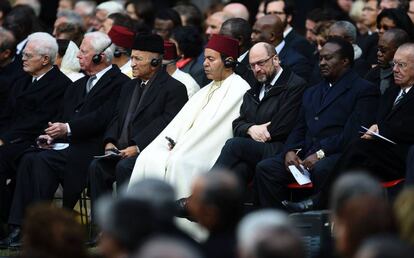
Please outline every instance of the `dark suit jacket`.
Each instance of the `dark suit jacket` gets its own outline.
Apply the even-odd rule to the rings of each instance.
[[[236,74],[240,75],[243,79],[247,81],[251,87],[255,87],[254,86],[257,82],[257,81],[252,70],[250,69],[249,64],[249,54],[248,52],[241,62],[237,63],[235,68],[234,71]]]
[[[400,91],[400,87],[394,85],[389,87],[381,98],[377,118],[377,122],[380,134],[396,142],[406,153],[410,145],[414,144],[414,90],[410,89],[406,96],[393,108],[394,102]]]
[[[357,38],[357,43],[361,48],[363,52],[362,57],[360,57],[364,59],[371,65],[377,64],[377,47],[379,38],[378,33],[374,33],[370,35],[366,34],[362,35]]]
[[[377,66],[373,68],[365,75],[364,79],[365,79],[375,84],[375,86],[379,89],[380,89],[381,81],[380,72],[381,74],[381,68],[378,66]],[[392,72],[391,75],[388,77],[385,78],[390,81],[389,85],[391,85],[388,87],[394,86],[394,77]]]
[[[188,100],[187,92],[185,86],[180,82],[173,78],[164,70],[160,70],[149,87],[146,93],[142,98],[138,108],[130,122],[130,131],[132,135],[128,146],[137,145],[141,151],[163,130],[181,109]],[[116,146],[121,134],[123,125],[126,118],[134,88],[139,86],[141,82],[139,79],[134,79],[123,87],[116,109],[117,111],[108,128],[105,134],[104,143],[112,142]]]
[[[305,157],[315,152],[322,148],[327,156],[335,153],[339,153],[343,151],[344,147],[350,140],[359,136],[360,125],[370,126],[375,119],[373,114],[376,114],[379,93],[376,87],[372,84],[362,79],[354,72],[350,68],[329,90],[323,102],[322,101],[324,88],[329,87],[327,82],[324,81],[306,90],[304,94],[301,109],[296,126],[288,137],[284,152],[300,148],[302,148],[301,157]]]
[[[26,75],[22,68],[22,61],[16,58],[11,62],[11,63],[2,68],[0,68],[0,113],[5,110],[6,104],[12,87],[17,80]]]
[[[315,50],[315,47],[310,44],[306,39],[306,38],[299,34],[293,29],[284,39],[286,43],[286,46],[292,49],[294,49],[302,55],[307,58],[309,63],[314,64],[316,61],[314,54]]]
[[[307,81],[309,79],[312,72],[312,66],[308,59],[295,50],[285,45],[278,55],[281,62],[282,67],[290,68],[289,69],[293,72]]]
[[[65,93],[62,116],[60,121],[64,122],[68,122],[71,129],[71,137],[68,139],[71,143],[68,152],[67,160],[69,161],[65,167],[64,184],[64,202],[68,200],[76,202],[79,193],[82,191],[86,184],[87,169],[94,155],[99,155],[103,153],[102,142],[105,129],[112,118],[115,108],[115,104],[118,99],[120,91],[124,84],[131,80],[126,75],[122,74],[117,66],[114,66],[103,75],[89,93],[90,94],[86,95],[86,83],[89,77],[85,76],[72,84]]]
[[[12,89],[4,111],[0,117],[0,138],[6,143],[29,142],[33,142],[38,135],[42,133],[47,126],[47,122],[56,118],[60,111],[59,107],[64,93],[67,87],[72,82],[55,66],[40,79],[39,81],[32,85],[32,76],[26,74],[15,83]]]
[[[252,89],[248,90],[244,96],[242,105],[240,111],[240,117],[233,121],[233,132],[235,137],[250,137],[246,132],[251,126],[266,123],[272,121],[268,129],[272,139],[265,146],[265,155],[270,153],[274,154],[281,150],[282,145],[294,126],[301,104],[303,93],[306,87],[306,82],[301,78],[293,73],[289,69],[284,69],[274,86],[265,95],[260,102],[259,95],[262,84],[257,83]]]

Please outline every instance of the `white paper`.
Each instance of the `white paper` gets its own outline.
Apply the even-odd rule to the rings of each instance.
[[[309,171],[304,168],[303,165],[300,165],[301,168],[303,172],[299,171],[297,167],[293,165],[290,165],[288,168],[299,185],[304,185],[310,183],[311,183]]]
[[[109,152],[103,155],[98,156],[94,156],[94,158],[99,159],[120,159],[122,156],[119,154],[117,154],[113,152]]]
[[[365,131],[366,129],[366,132],[370,134],[386,141],[395,145],[397,144],[393,141],[375,132],[370,130],[367,128],[363,126],[361,126]]]
[[[53,148],[51,149],[56,150],[62,150],[67,148],[68,146],[69,148],[69,144],[67,143],[55,143],[54,145],[53,143]]]

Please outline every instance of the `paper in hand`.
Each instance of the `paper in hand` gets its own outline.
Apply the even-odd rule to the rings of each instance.
[[[367,133],[371,135],[386,141],[395,145],[397,144],[393,141],[375,132],[370,130],[367,128],[363,126],[361,126],[366,132]]]
[[[310,174],[308,170],[304,168],[303,164],[302,166],[301,164],[300,166],[303,172],[300,171],[296,166],[292,165],[291,164],[288,168],[299,185],[304,185],[310,183],[311,183]]]
[[[109,151],[103,155],[95,156],[94,157],[94,158],[99,159],[121,159],[122,156],[120,154],[110,151]]]

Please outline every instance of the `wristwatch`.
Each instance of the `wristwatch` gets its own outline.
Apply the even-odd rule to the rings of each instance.
[[[320,160],[324,158],[325,156],[325,154],[323,150],[321,149],[317,151],[316,154],[318,160]]]

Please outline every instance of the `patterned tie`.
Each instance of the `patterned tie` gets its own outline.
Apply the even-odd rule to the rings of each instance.
[[[97,78],[96,75],[94,75],[90,77],[87,82],[86,87],[86,93],[88,94],[93,87],[93,81]]]
[[[393,108],[397,106],[405,96],[407,94],[404,89],[403,91],[402,89],[402,93],[397,97],[398,98],[394,101]]]

